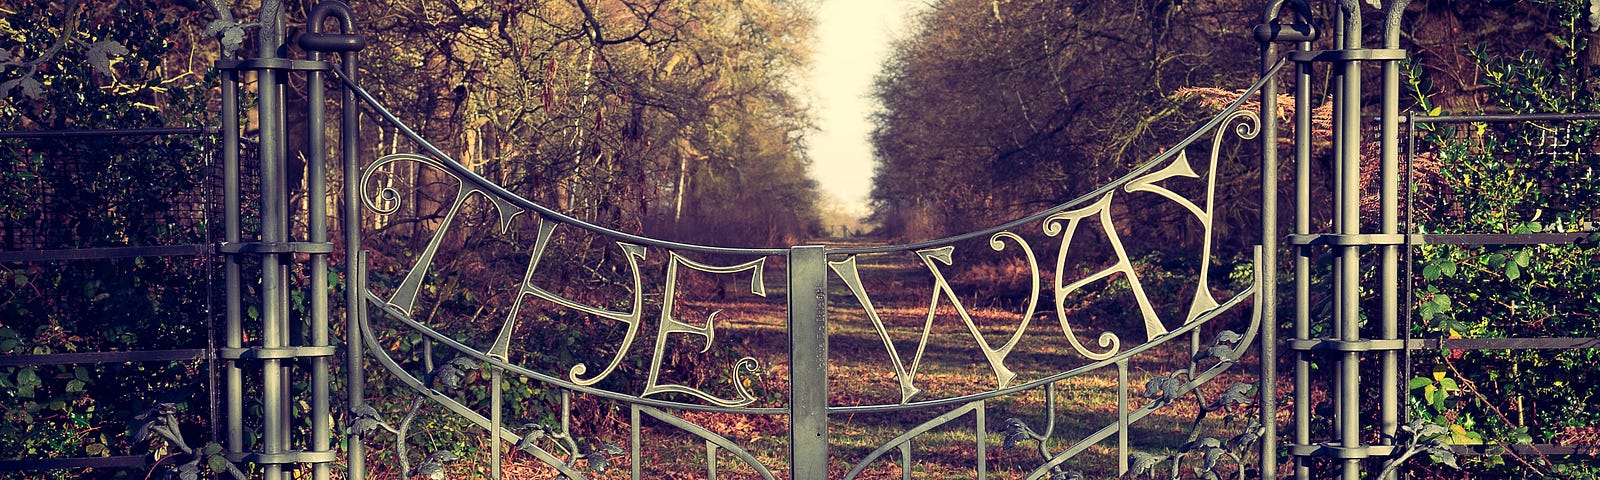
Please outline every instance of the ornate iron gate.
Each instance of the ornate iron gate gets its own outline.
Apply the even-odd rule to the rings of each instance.
[[[703,452],[707,474],[769,478],[818,479],[916,475],[931,467],[917,460],[920,445],[971,444],[971,462],[949,467],[982,479],[994,468],[1029,479],[1171,471],[1276,478],[1282,452],[1298,478],[1384,474],[1418,448],[1449,449],[1403,425],[1401,382],[1411,351],[1454,344],[1410,339],[1409,249],[1424,244],[1551,244],[1583,241],[1588,233],[1497,236],[1422,235],[1401,227],[1400,125],[1511,119],[1400,116],[1398,24],[1407,2],[1387,3],[1381,48],[1364,48],[1359,1],[1342,2],[1330,50],[1312,50],[1319,33],[1304,2],[1270,1],[1255,35],[1263,44],[1262,77],[1187,138],[1116,180],[1073,201],[989,229],[935,241],[882,247],[719,248],[662,241],[595,226],[528,200],[460,165],[385,109],[357,81],[357,53],[364,45],[346,5],[330,0],[314,8],[298,44],[311,54],[303,60],[278,57],[284,38],[281,12],[266,12],[257,59],[222,62],[223,237],[213,252],[223,261],[225,311],[219,345],[163,353],[218,362],[217,453],[216,470],[280,480],[308,471],[313,478],[440,475],[463,455],[484,463],[479,474],[502,479],[508,459],[525,454],[554,474],[580,479],[625,457],[631,478],[646,478],[655,443],[690,442],[659,457]],[[1278,116],[1277,85],[1282,68],[1294,71],[1293,292],[1292,336],[1281,343],[1294,357],[1291,441],[1278,445],[1277,329]],[[290,74],[308,78],[308,171],[337,173],[345,181],[338,226],[344,237],[344,339],[333,339],[330,257],[339,252],[330,235],[327,175],[308,175],[305,232],[291,229],[283,87]],[[1256,145],[1261,159],[1260,245],[1252,252],[1226,252],[1216,243],[1217,184],[1241,144]],[[1139,271],[1127,244],[1141,240],[1122,199],[1153,194],[1194,229],[1190,275]],[[1326,232],[1313,229],[1311,78],[1316,63],[1332,64],[1333,207]],[[1377,232],[1363,233],[1361,67],[1373,61],[1382,67]],[[240,73],[257,74],[260,115],[259,218],[246,218],[239,120]],[[445,281],[508,268],[516,280],[489,292],[470,321],[437,321],[432,314],[461,294]],[[445,448],[409,454],[419,421],[488,432],[487,451],[469,454]],[[361,160],[359,113],[365,107],[421,152],[392,152],[367,164]],[[379,234],[422,189],[443,195],[438,218],[416,219],[416,243]],[[609,417],[575,413],[574,403],[626,411],[626,438],[581,438],[598,430],[578,422]],[[327,83],[343,92],[339,166],[328,165],[324,110]],[[1336,414],[1327,432],[1313,432],[1313,365],[1337,372],[1326,391]],[[1331,318],[1323,323],[1312,310],[1314,256],[1331,254]],[[1131,325],[1090,323],[1072,302],[1114,295]],[[1362,312],[1363,247],[1377,249],[1378,309]],[[476,238],[493,238],[522,252],[492,261],[456,258]],[[1459,344],[1471,348],[1593,348],[1593,338]],[[1009,267],[1010,287],[968,283],[973,258]],[[728,422],[782,426],[784,435],[732,438]],[[558,262],[595,258],[589,281],[574,282]],[[961,384],[943,378],[950,365],[974,365],[982,384]],[[204,248],[177,247],[108,252],[112,255],[207,254]],[[577,338],[562,322],[600,323],[612,336]],[[1361,393],[1377,390],[1377,426],[1363,425]],[[0,357],[0,366],[100,360],[30,357]],[[1183,299],[1151,298],[1144,284],[1156,280],[1185,293]],[[1075,411],[1058,407],[1065,392],[1096,389]],[[49,260],[74,253],[0,254],[0,262]],[[728,375],[680,379],[679,361]],[[376,401],[369,384],[411,396],[397,403]],[[1377,388],[1362,385],[1361,366],[1377,360]],[[406,185],[405,172],[432,171],[431,185]],[[1218,428],[1207,416],[1248,419],[1243,428]],[[344,406],[337,408],[336,360],[342,354]],[[573,338],[554,355],[535,350],[552,339]],[[1035,319],[1054,320],[1061,333],[1028,328]],[[307,285],[294,285],[291,271],[308,271]],[[875,428],[857,441],[858,417]],[[1240,260],[1231,273],[1211,271],[1228,260]],[[1055,253],[1055,263],[1042,265],[1035,252]],[[1087,256],[1100,266],[1069,269]],[[322,32],[326,20],[338,22],[340,33]],[[372,458],[394,458],[396,464],[366,465]],[[1296,45],[1282,60],[1276,45]],[[145,358],[111,353],[107,361]],[[59,468],[48,462],[13,469]],[[431,409],[443,420],[420,420]]]

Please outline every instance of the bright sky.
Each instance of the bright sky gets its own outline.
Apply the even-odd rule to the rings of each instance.
[[[817,45],[809,82],[809,96],[815,104],[819,131],[810,137],[811,172],[826,194],[837,198],[857,216],[866,216],[874,162],[869,137],[872,126],[870,116],[876,106],[871,94],[872,83],[888,53],[890,41],[903,32],[904,21],[918,2],[914,0],[822,0],[818,13]]]

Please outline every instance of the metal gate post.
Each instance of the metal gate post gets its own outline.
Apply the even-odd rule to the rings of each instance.
[[[1362,62],[1354,58],[1342,58],[1332,67],[1339,70],[1338,82],[1342,83],[1335,104],[1335,150],[1336,164],[1334,234],[1344,236],[1360,235],[1360,149],[1363,138],[1360,114],[1362,91],[1360,67]],[[1335,248],[1333,279],[1335,291],[1334,322],[1336,339],[1343,342],[1360,341],[1360,258],[1358,245],[1343,245]],[[1350,350],[1336,353],[1337,386],[1334,398],[1338,447],[1348,452],[1357,452],[1362,450],[1360,399],[1360,353]],[[1361,3],[1355,0],[1343,0],[1340,20],[1344,25],[1342,44],[1337,45],[1339,51],[1347,52],[1363,50]],[[1359,480],[1362,475],[1362,459],[1349,454],[1342,461],[1341,475],[1344,480]]]
[[[1398,202],[1399,194],[1399,127],[1400,65],[1398,59],[1387,59],[1382,62],[1382,94],[1380,139],[1381,161],[1380,233],[1391,235],[1402,233],[1399,228]],[[1400,411],[1403,407],[1400,372],[1400,351],[1391,349],[1381,352],[1379,445],[1396,446],[1399,430]],[[1381,308],[1378,339],[1392,342],[1400,338],[1399,324],[1401,315],[1399,262],[1401,245],[1381,246],[1380,294]],[[1387,9],[1383,33],[1383,49],[1400,49],[1399,34],[1403,13],[1410,0],[1400,0],[1384,5]]]
[[[346,306],[345,316],[346,410],[353,410],[364,402],[363,354],[358,317],[364,310],[364,300],[359,293],[365,290],[359,269],[362,265],[360,252],[361,204],[356,181],[360,167],[358,153],[359,113],[354,92],[344,87],[341,108],[340,140],[344,195],[342,217],[345,240]],[[322,62],[324,52],[339,52],[341,76],[353,81],[357,72],[356,52],[365,47],[364,37],[354,34],[353,12],[346,3],[336,0],[324,0],[316,5],[307,16],[307,32],[299,37],[299,43],[313,62]],[[311,121],[319,126],[312,130],[312,156],[316,164],[308,169],[310,179],[321,179],[328,171],[323,159],[321,97],[322,73],[313,70],[309,83],[319,95],[311,100]],[[346,433],[347,478],[365,479],[364,458],[365,454],[360,434],[352,430]],[[311,208],[314,218],[311,224],[314,242],[327,242],[325,204],[320,202]],[[340,34],[323,33],[323,22],[331,17],[339,23]],[[325,389],[330,381],[325,363],[317,367],[319,386]],[[314,188],[311,198],[325,200],[327,193],[324,188]],[[330,432],[323,430],[315,434],[318,442],[326,442]],[[314,288],[326,295],[326,283],[313,280]],[[316,411],[325,413],[329,408],[325,398]],[[326,346],[326,332],[321,332],[320,341]],[[322,329],[328,329],[325,318]]]
[[[821,246],[795,246],[788,252],[788,300],[791,374],[790,383],[790,466],[792,480],[827,480],[828,452],[827,423],[828,391],[827,360],[828,356],[827,333],[827,311],[828,301],[826,248]]]
[[[1262,167],[1261,180],[1261,251],[1258,272],[1262,272],[1260,298],[1262,316],[1260,372],[1260,421],[1262,425],[1259,478],[1278,478],[1278,375],[1279,323],[1276,315],[1278,307],[1278,248],[1280,239],[1278,229],[1278,203],[1280,167],[1278,145],[1278,83],[1276,79],[1264,83],[1260,93]],[[1317,38],[1318,34],[1309,10],[1301,5],[1290,5],[1298,23],[1282,24],[1280,13],[1287,2],[1283,0],[1270,1],[1254,34],[1261,47],[1263,75],[1271,72],[1279,58],[1277,42],[1298,42],[1304,45]],[[1297,81],[1296,110],[1297,120],[1311,110],[1301,105],[1310,95],[1299,93],[1303,83]],[[1308,144],[1309,127],[1296,124],[1296,145]],[[1297,276],[1303,274],[1303,269],[1296,267]]]
[[[264,245],[283,244],[289,241],[288,222],[288,191],[285,149],[283,82],[283,72],[264,64],[258,71],[259,121],[260,201],[261,241]],[[256,450],[268,458],[275,459],[289,450],[288,423],[292,418],[288,410],[289,384],[284,360],[277,358],[261,359],[262,441]],[[285,256],[266,252],[261,257],[261,349],[270,351],[283,349],[289,344],[288,275]],[[278,59],[284,41],[284,18],[282,2],[264,2],[260,17],[258,62]],[[282,464],[275,461],[260,462],[265,480],[278,480],[287,476]]]

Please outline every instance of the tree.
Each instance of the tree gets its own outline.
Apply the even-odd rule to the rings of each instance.
[[[1173,92],[1184,86],[1245,86],[1255,67],[1254,42],[1240,32],[1260,14],[1247,2],[1121,2],[945,0],[920,13],[917,31],[897,44],[875,90],[882,105],[873,139],[879,163],[874,184],[875,213],[895,235],[926,239],[985,226],[1068,200],[1099,186],[1187,133],[1197,118]]]

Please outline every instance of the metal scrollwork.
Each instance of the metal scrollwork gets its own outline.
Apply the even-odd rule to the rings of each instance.
[[[721,311],[712,312],[706,319],[705,326],[696,326],[676,319],[673,312],[676,305],[677,281],[680,265],[701,272],[717,274],[733,274],[747,271],[751,272],[751,293],[765,297],[764,274],[765,258],[733,266],[722,267],[692,261],[673,252],[667,266],[667,278],[659,328],[646,387],[640,397],[649,397],[666,393],[676,393],[688,395],[722,407],[741,407],[755,402],[756,398],[745,387],[745,375],[760,373],[757,359],[749,357],[739,359],[732,368],[731,384],[736,388],[736,397],[732,399],[720,398],[701,390],[682,385],[660,383],[661,362],[665,356],[667,337],[672,334],[682,334],[702,337],[705,342],[700,354],[708,352],[716,340],[716,317]]]
[[[1208,347],[1199,349],[1199,329],[1260,295],[1260,271],[1251,287],[1219,302],[1210,284],[1218,176],[1224,138],[1253,139],[1261,130],[1260,117],[1242,108],[1242,99],[1176,146],[1118,180],[1067,204],[992,229],[947,240],[904,246],[821,250],[834,256],[823,270],[820,256],[810,267],[818,279],[830,273],[848,288],[887,354],[899,401],[883,405],[824,405],[822,416],[932,409],[944,413],[903,431],[854,464],[846,478],[856,478],[870,464],[897,449],[909,467],[913,439],[969,416],[977,422],[979,462],[983,462],[987,409],[997,397],[1044,390],[1046,427],[1040,434],[1019,417],[1003,422],[1007,448],[1036,441],[1042,461],[1026,478],[1075,478],[1065,463],[1099,442],[1119,438],[1118,458],[1148,466],[1160,455],[1133,452],[1127,445],[1130,425],[1192,394],[1201,407],[1201,415],[1248,406],[1249,387],[1231,388],[1208,404],[1199,388],[1230,368],[1255,339],[1261,316],[1258,310],[1243,334],[1222,330]],[[605,468],[623,449],[612,445],[582,450],[566,429],[567,397],[578,393],[627,404],[633,415],[631,457],[638,477],[641,415],[705,441],[712,473],[717,450],[731,452],[765,479],[775,476],[741,445],[671,412],[678,409],[729,413],[797,415],[796,407],[752,407],[758,397],[746,384],[764,371],[758,356],[742,356],[732,361],[718,391],[665,379],[663,361],[686,343],[705,355],[728,330],[723,310],[691,314],[680,296],[681,275],[691,272],[749,279],[750,294],[766,298],[766,257],[787,254],[787,250],[724,249],[662,242],[589,225],[520,198],[469,171],[415,136],[430,155],[400,154],[385,156],[361,171],[361,197],[365,207],[381,214],[395,214],[404,195],[379,177],[403,161],[438,170],[455,182],[454,196],[426,244],[385,299],[361,282],[371,306],[410,331],[455,353],[456,359],[418,379],[385,351],[363,315],[360,332],[376,361],[415,393],[413,412],[424,404],[439,405],[571,478],[581,478],[576,461]],[[488,347],[470,346],[411,317],[439,249],[468,199],[478,194],[494,204],[502,234],[525,211],[537,215],[537,232],[508,311]],[[1197,276],[1180,294],[1187,307],[1182,320],[1161,318],[1124,243],[1113,204],[1122,195],[1153,194],[1190,213],[1204,228]],[[617,323],[624,329],[602,364],[575,362],[556,375],[511,362],[519,314],[539,300],[583,317]],[[562,227],[608,239],[619,249],[628,273],[616,288],[628,290],[611,304],[591,304],[558,294],[535,275],[552,251],[552,235]],[[988,248],[1024,265],[1028,291],[1020,310],[1009,313],[998,340],[986,335],[951,279],[957,269],[957,243],[986,238]],[[481,367],[495,386],[503,375],[522,376],[561,392],[564,401],[560,430],[531,422],[516,430],[503,426],[498,411],[488,417],[442,391],[461,381],[468,366]],[[874,304],[857,261],[862,253],[910,253],[928,276],[926,311],[916,310],[911,319],[921,319],[916,350],[908,359],[898,351],[883,309]],[[994,377],[993,387],[978,393],[932,398],[917,381],[942,308],[961,320],[960,341],[980,353]],[[1058,382],[1110,368],[1117,372],[1118,420],[1068,444],[1055,445]],[[1146,334],[1143,343],[1126,339],[1108,329],[1088,340],[1066,304],[1091,286],[1113,281],[1125,284]],[[1085,364],[1035,378],[1024,377],[1007,365],[1039,312],[1047,291],[1063,337]],[[658,275],[655,265],[664,265],[654,342],[641,366],[649,369],[639,392],[616,392],[598,386],[621,370],[645,327],[647,303],[647,274]],[[1189,367],[1145,382],[1146,403],[1133,407],[1129,366],[1135,357],[1186,337],[1193,339]],[[1178,457],[1201,458],[1209,467],[1248,439],[1248,434],[1226,442],[1192,434],[1187,450],[1155,460],[1179,462]],[[1109,245],[1110,264],[1085,273],[1068,271],[1088,240]],[[366,410],[353,413],[357,431],[402,433],[409,420],[392,425]],[[412,469],[400,438],[400,457],[408,473],[427,475],[449,458],[429,455]],[[787,293],[815,298],[819,320],[826,320],[829,299],[825,287]],[[729,265],[702,262],[684,254],[729,254],[754,259]],[[1202,150],[1207,136],[1211,141],[1207,168],[1195,169],[1189,150]],[[1173,182],[1182,179],[1200,180],[1204,194],[1183,195]],[[1041,266],[1035,252],[1049,253],[1030,237],[1055,249],[1055,265]],[[662,250],[649,270],[644,266],[650,249]],[[358,86],[346,85],[375,105]],[[380,108],[391,124],[399,122]],[[796,264],[784,263],[794,276]]]

